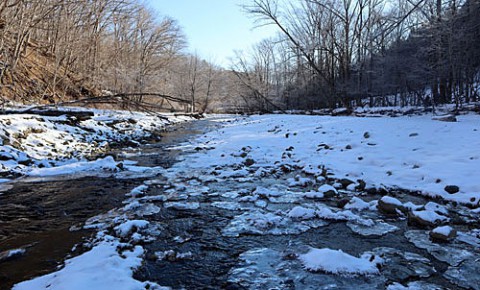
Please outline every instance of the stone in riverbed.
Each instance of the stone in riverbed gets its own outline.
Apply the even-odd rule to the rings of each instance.
[[[355,182],[351,180],[346,178],[342,178],[344,179],[340,179],[338,182],[342,185],[343,188],[347,188],[350,185],[354,183]]]
[[[415,210],[408,213],[408,224],[411,225],[416,225],[420,227],[433,227],[438,225],[442,223],[443,222],[448,222],[450,219],[447,217],[439,214],[434,211],[425,210],[415,211]]]
[[[456,237],[457,233],[456,230],[449,226],[440,226],[442,227],[437,227],[432,230],[429,234],[431,238],[434,242],[448,242]]]
[[[379,211],[385,214],[392,215],[398,215],[405,211],[405,207],[403,205],[398,199],[388,196],[383,196],[378,202],[377,207]]]
[[[324,184],[318,188],[318,192],[324,193],[323,194],[325,198],[331,198],[337,195],[338,195],[338,193],[336,189],[332,186],[327,184]]]

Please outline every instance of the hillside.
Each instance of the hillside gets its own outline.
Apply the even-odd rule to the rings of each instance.
[[[25,104],[48,104],[61,102],[99,95],[101,92],[93,87],[89,81],[83,76],[75,72],[67,70],[65,67],[56,64],[55,58],[44,50],[40,44],[33,42],[28,42],[13,70],[11,65],[4,66],[8,63],[4,56],[0,55],[0,63],[3,67],[0,88],[0,94],[3,104],[10,102]],[[12,52],[12,47],[7,40],[5,45],[10,52]]]

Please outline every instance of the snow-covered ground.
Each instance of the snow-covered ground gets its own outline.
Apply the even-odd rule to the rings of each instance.
[[[198,142],[216,148],[203,154],[198,154],[192,157],[192,166],[203,167],[216,165],[241,164],[247,158],[252,160],[256,166],[280,164],[301,167],[307,171],[318,172],[324,169],[339,179],[346,178],[356,183],[360,180],[366,181],[366,187],[396,187],[420,192],[425,195],[442,197],[447,200],[477,205],[480,199],[480,175],[478,171],[480,164],[480,117],[476,115],[459,116],[459,122],[444,122],[432,120],[431,116],[424,116],[389,118],[364,118],[311,116],[272,115],[251,117],[231,123],[222,130],[208,134]],[[449,194],[444,188],[450,185],[458,186],[459,193]],[[248,157],[242,157],[241,148],[246,148]]]
[[[400,236],[389,240],[410,243],[409,247],[426,251],[446,266],[444,272],[435,277],[463,287],[478,289],[478,278],[472,276],[479,271],[476,261],[480,258],[480,233],[475,227],[479,209],[469,210],[447,202],[453,201],[477,207],[480,196],[478,169],[480,165],[480,117],[474,115],[458,116],[458,122],[450,123],[434,120],[429,116],[389,118],[366,118],[280,115],[265,115],[248,117],[228,117],[214,120],[224,126],[192,141],[170,149],[185,151],[181,160],[170,168],[159,171],[168,181],[152,177],[126,195],[125,206],[87,220],[84,228],[96,229],[100,232],[91,244],[91,250],[66,262],[65,267],[57,272],[15,285],[14,290],[47,289],[163,289],[157,283],[138,281],[132,279],[132,272],[141,265],[148,243],[155,243],[166,227],[156,215],[160,212],[177,211],[195,211],[198,219],[205,210],[227,214],[231,217],[218,234],[231,241],[243,235],[259,237],[289,235],[289,242],[282,248],[253,248],[241,254],[236,265],[228,271],[228,282],[250,289],[280,289],[285,281],[303,289],[352,288],[369,289],[387,286],[391,289],[439,289],[437,285],[421,280],[437,273],[429,259],[413,252],[397,249],[393,243],[356,252],[355,247],[340,248],[348,242],[325,234],[332,242],[315,238],[307,244],[296,240],[294,236],[337,223],[344,223],[347,235],[339,233],[339,237],[352,237],[352,241],[362,242],[364,237],[374,237],[378,240],[387,235]],[[428,198],[439,197],[445,204],[424,201],[420,204],[390,196],[381,198],[374,189],[394,187],[417,191]],[[203,254],[163,249],[154,253],[157,263],[168,263],[164,260],[193,259]],[[181,245],[190,241],[189,233],[185,232],[180,236],[161,236]],[[472,225],[463,228],[451,222],[453,216],[461,223]],[[406,219],[413,224],[424,223],[418,229],[406,224]],[[437,243],[436,239],[453,242],[447,245]],[[99,166],[112,160],[97,160]],[[397,265],[406,265],[399,272]],[[411,273],[401,278],[403,271]],[[363,247],[371,241],[367,239]]]

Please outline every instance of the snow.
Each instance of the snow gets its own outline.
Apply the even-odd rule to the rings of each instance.
[[[385,196],[380,199],[384,203],[393,205],[398,206],[403,206],[402,202],[401,202],[397,199],[389,196]]]
[[[134,247],[132,251],[127,250],[120,253],[116,249],[122,245],[115,238],[109,241],[105,240],[94,247],[89,251],[81,255],[66,261],[64,268],[56,272],[27,281],[18,284],[13,287],[13,290],[62,290],[66,289],[70,290],[101,289],[132,290],[139,290],[146,289],[148,282],[142,282],[132,279],[134,269],[138,268],[141,264],[144,251],[141,246]]]
[[[115,232],[122,237],[125,237],[135,229],[141,229],[147,227],[149,224],[149,222],[144,220],[129,220],[115,227]]]
[[[379,271],[375,264],[364,258],[358,258],[345,253],[341,250],[334,250],[326,248],[318,249],[313,247],[308,253],[298,256],[305,268],[311,271],[322,271],[333,274],[356,275],[370,275],[379,274]]]
[[[331,191],[335,194],[339,194],[338,193],[335,187],[332,186],[327,184],[325,184],[321,186],[318,189],[318,191],[324,194],[330,191]]]
[[[296,206],[292,209],[291,209],[287,215],[288,215],[288,217],[296,219],[310,219],[316,216],[316,211],[313,209],[306,208],[301,206]]]
[[[73,117],[68,116],[68,111],[82,111],[86,109],[78,108],[64,108],[60,107],[56,110],[65,111],[66,115],[55,117],[31,114],[21,114],[21,108],[18,114],[0,115],[0,172],[3,176],[14,177],[21,175],[42,176],[69,175],[87,171],[92,175],[94,171],[101,170],[106,166],[108,170],[115,169],[115,164],[110,159],[106,159],[103,163],[99,161],[87,162],[93,155],[107,153],[113,143],[129,142],[138,144],[138,140],[148,138],[156,131],[171,123],[184,121],[190,119],[189,117],[178,117],[171,114],[164,114],[160,117],[155,115],[135,112],[90,109],[87,111],[95,113],[93,117],[87,120],[77,120]]]
[[[188,167],[196,168],[212,166],[224,166],[243,163],[243,158],[231,152],[238,152],[240,148],[249,146],[253,149],[248,154],[248,158],[255,160],[256,164],[289,164],[304,168],[317,168],[322,165],[338,178],[360,179],[366,182],[367,187],[391,187],[417,191],[425,195],[468,204],[477,202],[480,189],[476,173],[480,167],[480,155],[477,149],[480,145],[480,126],[479,117],[474,115],[457,116],[458,122],[443,122],[432,120],[430,116],[405,116],[394,118],[368,118],[286,115],[263,115],[240,119],[231,122],[220,130],[207,133],[197,141],[199,145],[209,142],[214,149],[190,157]],[[461,188],[457,194],[449,194],[444,190],[445,186],[454,184]],[[234,174],[246,176],[245,168],[230,172],[221,172],[223,177],[230,177]],[[329,150],[319,149],[318,144],[329,144]],[[292,158],[283,159],[284,153],[292,153]],[[363,137],[366,131],[371,136],[367,139]],[[285,150],[293,146],[293,152]],[[292,179],[292,184],[299,180]],[[349,145],[350,150],[344,149]],[[417,135],[411,137],[412,132]]]
[[[133,197],[137,197],[142,195],[144,194],[147,189],[148,191],[148,185],[141,185],[137,187],[136,187],[130,191],[129,195]]]
[[[141,128],[131,128],[123,117],[112,115],[98,115],[82,124],[96,133],[83,138],[72,128],[63,128],[68,134],[60,138],[71,138],[76,145],[71,155],[59,160],[40,155],[40,151],[27,146],[26,152],[4,145],[8,161],[0,161],[3,166],[17,166],[20,160],[34,160],[33,164],[21,167],[20,172],[30,176],[44,176],[109,173],[118,178],[142,177],[145,182],[128,193],[124,206],[88,220],[85,227],[109,232],[116,237],[105,236],[97,240],[91,250],[66,262],[65,267],[57,272],[16,285],[14,289],[145,289],[155,284],[133,280],[133,271],[140,266],[144,249],[137,244],[155,240],[163,230],[161,221],[144,217],[158,213],[164,209],[183,211],[207,210],[232,211],[220,234],[226,237],[238,237],[242,235],[294,235],[327,225],[331,221],[344,223],[353,233],[370,238],[398,231],[398,227],[383,221],[376,210],[377,202],[356,189],[362,179],[369,188],[403,188],[418,191],[422,194],[464,203],[472,203],[471,197],[478,198],[480,187],[475,175],[480,167],[480,156],[476,149],[480,146],[478,116],[458,116],[459,122],[454,124],[435,121],[426,116],[390,118],[368,118],[301,116],[256,116],[239,119],[228,118],[223,128],[206,134],[196,141],[174,147],[189,153],[182,156],[182,160],[167,169],[140,167],[126,160],[121,167],[111,156],[89,162],[84,159],[93,141],[98,148],[108,148],[108,140],[116,140],[127,135],[119,132],[128,129],[135,136],[141,136]],[[249,251],[244,257],[251,255],[263,266],[262,258],[275,253],[275,260],[286,264],[297,263],[295,274],[317,277],[332,276],[337,277],[379,274],[378,261],[365,254],[357,258],[340,250],[311,248],[306,254],[303,247],[297,259],[285,260],[279,252],[266,249]],[[405,236],[412,243],[452,266],[457,266],[465,260],[469,273],[475,270],[473,254],[456,247],[445,248],[431,242],[425,231],[406,231]],[[449,207],[432,202],[422,205],[404,202],[386,195],[381,201],[405,208],[426,221],[448,221]],[[179,259],[197,258],[197,252],[181,252],[165,249],[156,255],[167,260],[172,255]],[[53,126],[64,118],[44,120],[38,130],[53,131]],[[461,192],[449,195],[443,188],[452,184],[459,186]],[[450,270],[449,279],[462,280],[463,274]],[[354,181],[345,189],[339,180],[344,178]],[[473,244],[478,241],[464,233],[463,240]],[[251,167],[245,166],[245,158],[250,158],[256,162]],[[27,144],[39,144],[40,137],[36,136]],[[244,267],[241,277],[254,268]],[[445,232],[449,227],[440,227],[433,230]],[[58,147],[52,146],[41,154],[47,153]],[[207,196],[213,199],[207,203],[202,199]],[[238,275],[232,270],[230,274],[235,280]],[[196,147],[210,149],[195,152]],[[333,193],[339,197],[324,199]],[[406,287],[414,288],[418,284],[410,283]],[[335,203],[341,198],[349,203]],[[296,239],[292,236],[287,238],[294,244]],[[157,187],[162,195],[154,196]],[[269,269],[279,274],[281,269]],[[143,195],[152,186],[148,196]],[[397,283],[391,287],[404,287]]]
[[[109,171],[111,172],[117,170],[117,163],[111,156],[107,156],[107,157],[93,161],[85,162],[78,162],[60,166],[48,168],[35,168],[28,172],[26,176],[37,177],[44,177],[62,175],[71,175],[81,173],[83,177],[89,173],[97,175],[99,171]]]
[[[442,215],[440,215],[433,211],[425,210],[421,210],[423,211],[412,211],[412,214],[422,220],[432,223],[440,222],[444,222],[449,221],[449,218]]]
[[[441,226],[433,229],[432,232],[435,233],[445,236],[449,236],[453,230],[453,228],[449,226]]]
[[[371,208],[375,206],[375,202],[371,203],[368,203],[361,199],[357,197],[353,197],[345,206],[344,208],[346,209],[355,210],[361,211],[364,210]]]

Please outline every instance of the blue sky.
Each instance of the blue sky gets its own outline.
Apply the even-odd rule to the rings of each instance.
[[[255,43],[274,34],[274,27],[263,27],[254,29],[255,25],[252,19],[244,13],[239,5],[248,3],[248,0],[148,0],[147,3],[157,11],[160,15],[166,15],[176,19],[182,28],[188,39],[189,51],[196,52],[204,58],[227,68],[229,64],[229,58],[234,56],[234,50],[247,50]]]

